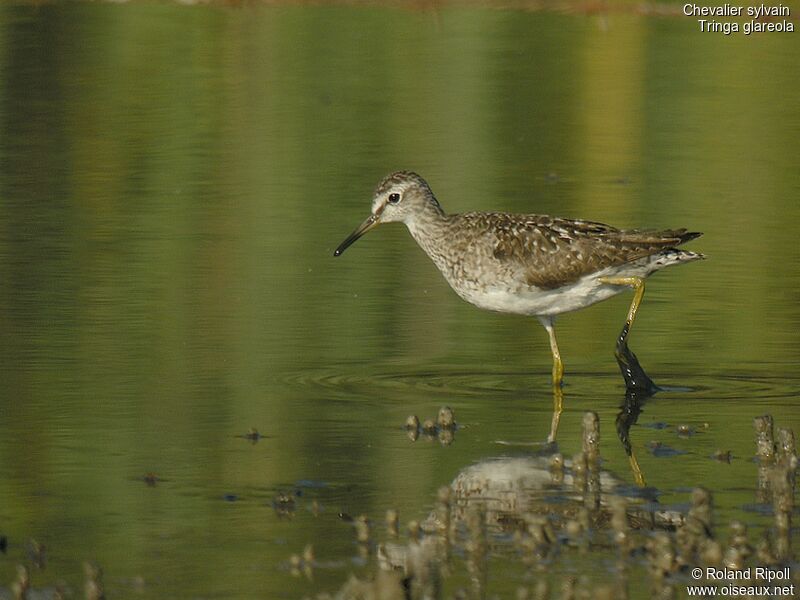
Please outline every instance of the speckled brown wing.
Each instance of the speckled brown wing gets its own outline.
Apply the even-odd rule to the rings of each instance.
[[[622,230],[597,222],[563,219],[532,215],[508,215],[500,213],[475,213],[463,216],[485,221],[487,235],[491,236],[494,258],[514,267],[527,284],[545,289],[554,289],[576,281],[583,276],[609,267],[621,265],[678,245],[701,234],[683,229],[657,231],[653,230]]]

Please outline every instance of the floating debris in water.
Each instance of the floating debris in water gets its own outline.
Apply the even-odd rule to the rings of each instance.
[[[600,432],[599,429],[599,418],[597,413],[589,411],[585,413],[582,422],[582,451],[585,456],[590,466],[597,466],[600,454],[599,449]]]
[[[435,515],[438,533],[443,536],[445,540],[449,542],[452,534],[451,530],[452,492],[450,486],[441,486],[437,492],[437,500],[435,510]]]
[[[548,582],[546,579],[540,579],[535,586],[533,594],[534,600],[546,600],[550,595],[550,590]]]
[[[31,538],[26,545],[26,552],[32,564],[38,569],[43,570],[46,565],[46,546],[35,539]]]
[[[422,424],[421,428],[423,433],[430,436],[435,436],[438,431],[435,422],[431,419],[426,419]]]
[[[465,545],[465,549],[467,553],[467,569],[470,575],[473,589],[475,596],[482,598],[485,594],[485,588],[488,575],[488,545],[486,523],[486,514],[482,506],[477,503],[469,507],[466,517],[466,522],[468,533],[468,539]]]
[[[420,422],[419,418],[415,415],[409,415],[405,422],[404,427],[409,430],[413,429],[414,430],[418,430],[420,426]]]
[[[774,521],[753,544],[746,524],[733,520],[724,531],[714,524],[714,496],[704,488],[690,489],[690,507],[684,512],[659,507],[656,495],[637,494],[623,482],[600,468],[599,422],[593,413],[585,414],[581,451],[566,462],[561,454],[487,459],[462,470],[449,486],[439,488],[427,520],[409,522],[406,542],[378,542],[373,560],[380,572],[371,580],[351,579],[340,590],[337,599],[353,599],[380,592],[393,599],[493,598],[489,570],[497,558],[510,556],[501,548],[513,545],[527,573],[515,592],[518,599],[589,598],[595,599],[628,598],[628,583],[644,558],[653,598],[681,598],[691,568],[708,567],[744,570],[754,564],[784,568],[794,560],[791,542],[797,455],[792,431],[781,429],[773,440],[769,417],[756,423],[760,475],[757,497]],[[611,550],[616,557],[616,583],[594,582],[584,576],[553,576],[556,563],[571,552],[584,553]],[[460,559],[467,570],[468,584],[445,595],[443,582]],[[392,509],[386,515],[387,535],[396,541],[401,537],[392,524],[400,520]],[[680,453],[658,443],[649,445],[655,455]],[[719,451],[714,456],[727,461],[729,453]],[[718,585],[702,577],[698,583]],[[391,573],[394,578],[382,579],[381,573]],[[630,497],[618,495],[621,489]]]
[[[278,492],[272,501],[272,505],[277,515],[281,518],[292,518],[294,515],[296,504],[294,495],[287,492]]]
[[[102,569],[95,562],[86,561],[84,564],[84,572],[86,579],[84,587],[85,596],[86,600],[105,600],[103,581],[102,583]]]
[[[771,519],[769,528],[752,523],[749,527],[736,519],[725,526],[714,522],[714,500],[709,489],[691,488],[691,506],[684,512],[659,507],[656,495],[644,496],[625,491],[625,482],[602,469],[599,421],[594,413],[584,414],[581,451],[567,461],[559,454],[488,459],[463,469],[451,484],[438,488],[428,519],[409,521],[407,534],[401,535],[397,510],[386,510],[386,535],[394,541],[377,541],[368,516],[339,513],[340,519],[353,524],[361,561],[353,564],[374,565],[378,570],[372,578],[350,578],[334,597],[340,600],[375,597],[391,600],[444,600],[444,581],[459,564],[467,568],[466,588],[456,589],[447,598],[494,598],[489,571],[498,562],[517,558],[526,575],[511,586],[519,599],[551,600],[555,597],[581,599],[628,598],[628,581],[636,581],[635,569],[648,569],[652,598],[681,598],[691,569],[727,569],[745,573],[751,565],[768,567],[797,586],[797,577],[788,570],[796,561],[792,545],[797,461],[795,433],[781,427],[774,436],[772,418],[767,415],[754,420],[758,477],[755,493],[761,521]],[[611,552],[616,562],[613,585],[573,576],[576,554]],[[65,597],[62,589],[32,590],[29,568],[20,564],[10,588],[12,598]],[[312,580],[317,562],[312,544],[288,558],[291,574]],[[85,599],[104,599],[102,572],[96,564],[85,562]],[[278,515],[292,515],[300,490],[278,492],[272,502]],[[43,569],[45,547],[32,539],[25,545],[31,563]],[[703,575],[697,584],[719,585]],[[558,562],[565,559],[569,565],[565,575]],[[9,541],[0,535],[4,553]]]
[[[251,442],[254,444],[264,437],[255,427],[252,427],[246,431],[248,432],[235,436],[236,437]]]
[[[775,447],[773,431],[773,419],[771,415],[765,415],[755,418],[753,423],[756,433],[756,456],[759,460],[768,462],[773,460],[775,456]]]
[[[357,517],[354,522],[355,526],[356,536],[357,541],[362,544],[370,544],[371,526],[368,516],[362,514]]]
[[[17,572],[17,579],[11,584],[11,589],[15,600],[24,600],[28,597],[28,593],[30,589],[30,575],[28,569],[25,565],[18,565],[16,570]]]
[[[559,485],[563,484],[564,478],[564,459],[562,453],[555,453],[550,457],[549,468],[552,479],[552,483],[555,485]]]
[[[725,463],[730,464],[732,459],[732,452],[729,450],[724,451],[719,448],[712,456],[712,458],[720,462],[724,462]]]
[[[454,415],[454,411],[449,406],[445,406],[440,408],[435,420],[430,418],[425,419],[421,424],[419,418],[415,415],[411,415],[405,420],[404,427],[407,435],[411,441],[417,441],[421,432],[429,439],[437,438],[441,444],[445,446],[449,445],[454,441],[454,437],[457,426]]]
[[[63,583],[57,583],[52,591],[52,600],[66,600],[68,594]]]
[[[298,577],[302,574],[303,570],[303,561],[299,554],[292,554],[289,559],[290,572],[293,576]]]
[[[445,429],[455,429],[456,425],[454,414],[454,411],[448,406],[444,406],[439,409],[437,417],[437,424],[440,428]]]
[[[614,533],[613,540],[619,549],[619,557],[623,564],[629,554],[631,547],[631,543],[630,528],[628,520],[628,504],[624,497],[619,496],[615,496],[610,499],[609,503],[611,510],[611,528]]]
[[[419,521],[413,520],[408,523],[408,530],[410,539],[415,542],[419,541],[421,532],[421,527]]]
[[[455,429],[440,429],[438,435],[438,440],[442,446],[448,446],[454,442]]]
[[[385,518],[387,531],[388,535],[392,538],[397,538],[399,535],[399,516],[396,510],[392,509],[388,509]]]
[[[679,569],[679,562],[670,536],[665,532],[657,532],[646,544],[648,563],[648,569],[652,577],[653,597],[674,598],[672,582],[672,575]]]
[[[405,579],[402,573],[390,570],[379,570],[377,574],[373,580],[360,580],[355,575],[351,575],[347,582],[343,585],[340,591],[336,594],[336,598],[344,600],[369,599],[394,600],[404,600],[408,597],[405,592],[406,588]],[[331,596],[320,596],[320,598],[328,598],[332,600]]]
[[[791,545],[792,515],[794,508],[795,466],[779,461],[773,468],[769,476],[772,490],[775,534],[772,550],[778,561],[788,561],[792,558]]]
[[[296,577],[303,575],[309,580],[313,580],[313,569],[315,561],[315,557],[313,545],[309,544],[304,548],[302,555],[292,554],[289,559],[289,563],[290,573]]]
[[[748,541],[747,530],[747,526],[738,520],[734,520],[729,525],[729,539],[728,546],[722,559],[723,566],[729,569],[738,570],[742,570],[746,562],[753,554],[754,550]],[[713,565],[720,561],[713,561]]]
[[[794,433],[791,429],[783,428],[778,429],[778,438],[776,444],[777,459],[780,463],[788,468],[797,470],[797,461],[796,442]]]
[[[692,491],[691,498],[692,503],[683,526],[676,532],[676,542],[682,556],[686,557],[689,563],[697,562],[707,544],[712,538],[712,494],[704,488],[696,488]]]

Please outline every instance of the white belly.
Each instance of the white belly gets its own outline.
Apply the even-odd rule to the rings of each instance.
[[[535,316],[553,316],[563,313],[578,310],[609,298],[630,288],[623,286],[601,283],[600,279],[606,277],[638,277],[645,278],[653,272],[670,265],[701,259],[702,255],[682,250],[668,249],[657,254],[648,256],[632,262],[607,268],[587,275],[575,282],[555,289],[544,289],[513,282],[501,281],[497,283],[466,283],[462,280],[453,280],[446,270],[441,269],[451,286],[463,299],[480,308],[494,311]]]
[[[480,293],[462,289],[462,297],[469,302],[481,308],[494,311],[535,316],[552,316],[586,307],[625,291],[626,287],[609,285],[598,282],[598,278],[610,273],[599,272],[585,277],[570,285],[555,289],[549,290],[532,287],[514,290],[499,286],[486,288]]]

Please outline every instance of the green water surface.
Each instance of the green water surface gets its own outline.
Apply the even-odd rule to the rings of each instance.
[[[414,169],[426,177],[447,211],[504,210],[586,218],[625,227],[686,227],[706,234],[690,245],[710,258],[652,277],[630,343],[656,382],[676,387],[649,400],[630,436],[645,475],[667,506],[688,502],[688,489],[703,484],[714,491],[720,519],[739,518],[759,532],[771,522],[754,504],[753,417],[765,413],[800,432],[800,247],[797,236],[800,223],[800,32],[731,36],[702,32],[672,4],[663,16],[635,14],[625,3],[600,12],[484,8],[473,6],[185,6],[162,3],[47,4],[0,6],[0,532],[9,542],[0,559],[0,586],[10,584],[32,538],[47,546],[47,568],[33,571],[34,587],[65,584],[81,596],[83,560],[101,563],[112,598],[292,598],[338,588],[351,573],[370,573],[340,512],[381,520],[387,507],[399,510],[402,522],[427,516],[438,488],[479,459],[530,451],[498,442],[543,442],[550,425],[550,355],[546,334],[534,319],[482,312],[458,299],[401,225],[380,227],[335,260],[333,249],[368,214],[372,188],[390,170]],[[627,294],[558,321],[567,382],[558,446],[567,457],[580,450],[581,415],[593,409],[601,416],[603,467],[632,485],[627,458],[613,428],[625,392],[611,351],[630,299]],[[400,427],[408,414],[430,417],[446,403],[462,426],[451,445],[408,439]],[[498,560],[490,572],[489,591],[510,598],[524,574]],[[287,559],[312,543],[319,563],[312,580],[291,576]],[[573,559],[572,568],[604,581],[612,577],[607,565]],[[296,498],[291,519],[278,514],[272,503],[281,492]],[[652,439],[682,452],[665,458],[646,451]],[[674,433],[678,423],[702,430],[686,439]],[[733,452],[730,465],[709,458],[717,449]],[[254,444],[240,436],[253,427],[266,437]],[[160,479],[152,488],[142,480],[150,472]]]

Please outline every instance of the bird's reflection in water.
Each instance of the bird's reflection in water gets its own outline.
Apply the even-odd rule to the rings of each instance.
[[[615,552],[625,565],[637,548],[629,532],[637,530],[675,529],[683,523],[684,515],[674,511],[653,509],[655,498],[626,498],[619,493],[620,488],[630,490],[623,481],[600,467],[597,414],[585,413],[583,450],[570,460],[549,451],[537,455],[489,458],[462,469],[451,483],[439,491],[435,508],[419,526],[425,535],[414,534],[409,545],[388,541],[377,546],[377,557],[382,570],[405,572],[404,584],[417,590],[409,597],[436,597],[453,555],[462,555],[468,571],[472,597],[485,598],[489,557],[503,555],[510,548],[514,549],[528,568],[549,564],[571,548],[581,551],[604,549]],[[625,569],[620,568],[618,576],[625,577]]]
[[[478,508],[484,513],[487,527],[496,533],[539,525],[551,529],[553,533],[543,532],[543,539],[554,541],[560,536],[570,536],[570,532],[588,532],[589,528],[605,528],[611,524],[615,498],[621,498],[617,490],[629,489],[622,480],[588,460],[584,452],[571,459],[563,459],[560,454],[488,459],[463,469],[452,482],[451,519],[453,524],[466,523],[469,512]],[[628,525],[635,529],[671,529],[681,523],[682,516],[677,512],[652,510],[654,498],[624,499]]]

